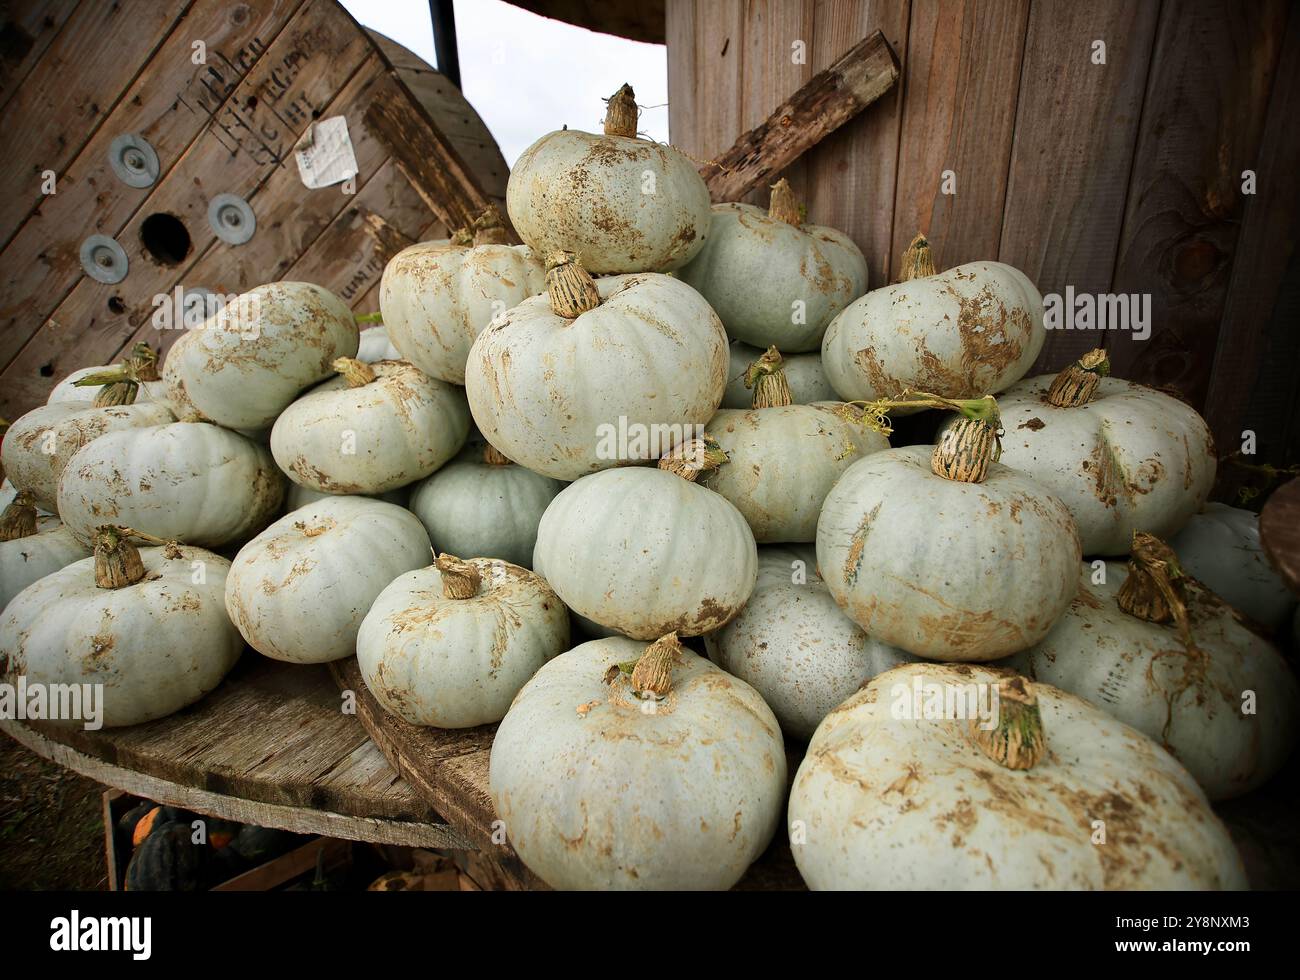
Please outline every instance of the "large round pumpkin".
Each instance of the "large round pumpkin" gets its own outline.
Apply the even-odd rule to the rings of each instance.
[[[102,724],[106,727],[126,726],[164,717],[204,697],[237,662],[244,645],[226,614],[222,598],[229,566],[225,559],[198,548],[176,546],[136,549],[115,528],[105,527],[96,531],[95,556],[74,562],[29,586],[8,604],[0,621],[0,673],[7,684],[25,676],[28,685],[102,685]]]
[[[826,717],[815,734],[793,781],[788,814],[793,857],[811,889],[954,890],[1138,890],[1245,889],[1247,879],[1231,838],[1191,776],[1158,745],[1086,701],[1044,684],[1032,684],[1005,671],[974,665],[914,663],[883,672]]]
[[[380,361],[369,365],[348,357],[334,362],[339,374],[289,405],[274,423],[269,444],[277,465],[295,482],[316,490],[339,494],[379,494],[423,479],[454,456],[465,441],[471,423],[462,390],[429,377],[406,361]]]
[[[650,645],[623,638],[592,640],[548,662],[521,690],[495,735],[490,760],[490,794],[511,842],[525,864],[551,886],[564,889],[725,889],[734,884],[766,847],[780,821],[785,795],[786,759],[778,723],[757,692],[666,636]]]
[[[272,659],[296,663],[323,663],[354,654],[359,627],[378,595],[399,575],[427,565],[433,555],[427,536],[416,517],[397,505],[365,497],[340,496],[310,504],[285,515],[244,546],[234,559],[226,588],[225,603],[232,619],[250,646]]]
[[[597,274],[671,271],[687,263],[702,247],[710,223],[710,197],[695,164],[670,146],[636,137],[637,110],[631,88],[625,85],[610,99],[602,135],[570,129],[548,133],[526,149],[512,167],[507,190],[507,209],[519,237],[541,256],[560,250],[576,253],[588,269]]]
[[[232,429],[257,430],[265,428],[307,387],[330,376],[332,363],[338,358],[356,356],[360,333],[351,311],[338,297],[315,283],[279,282],[260,286],[238,297],[197,329],[186,331],[169,351],[162,370],[170,401],[179,416],[183,418],[191,407],[205,419]]]
[[[482,434],[508,458],[543,475],[564,481],[630,461],[654,459],[711,419],[723,396],[728,363],[726,334],[714,313],[696,291],[670,276],[651,274],[610,277],[593,282],[572,255],[557,254],[548,261],[548,294],[532,297],[492,322],[476,339],[466,370],[466,389],[473,417]]]
[[[947,432],[937,447],[906,447],[875,453],[851,466],[826,497],[817,530],[817,565],[836,601],[871,637],[927,658],[949,661],[990,661],[1027,648],[1042,638],[1068,606],[1076,590],[1080,547],[1073,520],[1063,504],[1030,478],[993,460],[998,422],[992,397],[953,404],[972,415]],[[940,405],[934,399],[913,402],[919,407]]]
[[[826,377],[819,351],[810,353],[798,354],[782,353],[782,364],[790,391],[792,404],[809,404],[825,401],[834,401],[839,398]],[[732,409],[749,409],[752,405],[753,393],[746,380],[750,366],[763,356],[765,350],[732,341],[729,350],[728,380],[721,407]]]
[[[827,376],[842,399],[865,400],[897,397],[907,390],[924,390],[947,398],[964,399],[1000,392],[1025,375],[1036,359],[1046,338],[1043,300],[1037,289],[1021,271],[999,262],[972,262],[936,275],[924,241],[914,243],[905,265],[905,281],[869,292],[838,315],[827,328],[821,349]]]
[[[775,346],[787,352],[817,351],[830,320],[867,290],[868,266],[861,252],[848,236],[834,229],[805,223],[787,180],[783,178],[773,187],[769,211],[744,203],[714,204],[706,244],[677,275],[703,295],[720,317],[730,337],[760,347]]]
[[[357,640],[357,660],[367,687],[385,710],[412,724],[445,728],[465,728],[501,721],[517,692],[542,665],[569,647],[568,610],[540,576],[501,560],[477,558],[464,561],[443,553],[432,566],[402,574],[380,593],[361,625]]]

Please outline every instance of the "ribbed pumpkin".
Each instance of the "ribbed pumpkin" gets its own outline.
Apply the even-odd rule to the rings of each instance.
[[[569,647],[569,611],[541,577],[518,566],[495,559],[462,559],[443,553],[432,566],[402,574],[381,592],[361,625],[357,640],[357,660],[367,687],[385,710],[412,724],[445,728],[465,728],[501,721],[518,691],[542,665]]]
[[[735,616],[751,593],[756,578],[757,544],[742,514],[722,496],[693,482],[701,465],[717,466],[717,456],[693,442],[681,451],[688,461],[665,458],[660,465],[668,468],[629,467],[609,470],[576,481],[554,498],[541,519],[532,565],[574,612],[633,639],[651,639],[672,632],[691,637],[719,628]]]
[[[169,351],[162,368],[169,401],[179,417],[186,417],[192,408],[203,418],[232,429],[255,430],[266,428],[306,388],[330,376],[332,363],[339,357],[355,357],[359,343],[359,331],[351,310],[337,296],[316,284],[297,282],[277,282],[258,287],[238,297],[197,329],[186,331]]]
[[[421,243],[404,248],[385,266],[380,289],[380,305],[390,341],[402,356],[432,378],[463,385],[465,381],[465,367],[474,339],[495,317],[545,289],[545,269],[541,260],[527,245],[508,245],[499,215],[494,208],[479,219],[470,245],[465,243],[467,231],[452,240]]]
[[[795,355],[784,351],[782,363],[793,404],[812,404],[817,402],[839,400],[837,395],[826,377],[819,351]],[[747,384],[748,368],[763,356],[765,350],[732,341],[729,350],[728,380],[721,407],[732,409],[747,409],[752,407],[753,393]]]
[[[730,888],[764,850],[780,822],[785,794],[786,757],[777,721],[756,691],[678,644],[671,634],[649,645],[618,637],[585,643],[549,662],[523,687],[497,731],[490,758],[490,791],[511,843],[525,864],[551,886],[563,889],[624,889],[673,890]]]
[[[927,658],[949,661],[990,661],[1027,648],[1042,638],[1069,604],[1077,588],[1077,568],[1081,553],[1073,519],[1063,504],[1024,474],[994,461],[1000,424],[994,399],[951,401],[929,396],[908,398],[908,407],[939,407],[962,411],[963,417],[935,447],[906,447],[873,454],[849,467],[825,499],[817,531],[818,567],[836,601],[871,637]],[[894,401],[867,405],[867,414],[893,408]]]
[[[28,586],[49,574],[90,555],[90,549],[76,540],[68,529],[56,517],[39,515],[29,494],[18,494],[0,515],[0,610],[4,609],[15,596]]]
[[[78,541],[91,542],[96,526],[110,520],[160,538],[213,548],[245,539],[267,525],[282,504],[285,481],[265,448],[236,433],[204,422],[179,422],[145,428],[131,428],[103,435],[71,456],[59,482],[58,511]]]
[[[720,409],[709,424],[709,432],[730,462],[702,476],[701,483],[731,501],[747,520],[758,543],[814,542],[823,500],[842,473],[858,459],[890,447],[882,434],[853,422],[853,408],[837,403],[793,405],[780,354],[773,347],[746,370],[754,390],[753,408],[747,411]]]
[[[868,266],[861,252],[849,237],[835,229],[803,223],[802,209],[784,177],[773,185],[769,211],[744,203],[714,204],[706,244],[677,275],[703,295],[720,317],[730,337],[763,348],[774,345],[784,351],[799,352],[818,350],[829,322],[868,289]]]
[[[914,663],[880,674],[822,721],[794,778],[788,813],[792,851],[805,882],[813,889],[1006,890],[1144,890],[1245,889],[1247,879],[1231,838],[1191,776],[1157,744],[1080,698],[1004,671],[973,665]]]
[[[670,276],[651,274],[608,277],[594,282],[574,256],[559,252],[548,259],[548,294],[530,298],[492,322],[475,341],[466,370],[466,389],[474,420],[485,438],[511,460],[546,476],[564,481],[631,461],[653,459],[709,420],[722,400],[728,363],[726,334],[716,316],[696,291]],[[645,433],[638,444],[620,435]],[[658,434],[666,436],[667,445],[654,446]]]
[[[1137,533],[1128,566],[1110,561],[1100,570],[1084,564],[1079,591],[1070,608],[1043,641],[1015,658],[1014,665],[1029,675],[1087,699],[1160,743],[1188,769],[1213,801],[1238,795],[1258,787],[1281,767],[1294,746],[1300,714],[1300,696],[1294,676],[1276,648],[1236,620],[1232,610],[1198,582],[1187,577],[1172,550],[1151,535]]]
[[[565,485],[513,463],[486,443],[470,443],[458,458],[412,488],[409,509],[422,521],[434,545],[454,553],[497,558],[524,568],[531,568],[539,521],[549,504]]]
[[[353,358],[341,358],[333,365],[339,376],[322,384],[288,406],[275,422],[269,443],[277,464],[294,482],[316,490],[339,494],[379,494],[423,479],[454,456],[466,440],[470,424],[468,408],[460,388],[430,378],[406,361],[379,361],[369,365]]]
[[[809,546],[770,546],[759,549],[757,583],[741,614],[719,630],[704,636],[710,659],[729,673],[752,685],[763,696],[788,736],[807,741],[823,718],[869,679],[884,670],[915,658],[903,651],[872,639],[842,613],[816,571],[816,555]]]
[[[973,262],[936,275],[927,242],[918,235],[904,260],[903,281],[868,293],[841,312],[828,327],[822,345],[823,364],[830,382],[842,398],[869,400],[898,397],[906,390],[925,390],[950,399],[974,398],[1001,391],[1025,375],[1035,361],[1046,339],[1043,299],[1035,286],[1017,269],[999,262]]]
[[[1103,350],[1094,350],[1055,376],[1040,376],[1015,385],[998,398],[1006,433],[1003,440],[1003,462],[1024,472],[1061,499],[1075,517],[1085,555],[1126,555],[1134,531],[1141,530],[1164,538],[1177,532],[1204,503],[1215,480],[1216,461],[1212,437],[1204,420],[1185,403],[1142,385],[1109,377],[1109,363]]]
[[[103,684],[100,705],[104,727],[126,726],[164,717],[204,697],[237,662],[244,645],[226,614],[222,598],[230,563],[209,551],[174,545],[137,549],[118,528],[103,526],[95,532],[95,555],[53,572],[26,588],[8,604],[0,621],[0,659],[6,684],[23,675],[29,685]]]
[[[521,239],[542,256],[559,249],[575,253],[594,274],[665,272],[681,267],[699,251],[709,230],[711,197],[693,162],[670,146],[636,137],[638,112],[631,87],[625,84],[609,101],[602,135],[567,129],[549,133],[528,147],[513,165],[506,192],[509,217]]]
[[[340,496],[310,504],[283,516],[241,549],[232,564],[225,595],[226,609],[249,645],[272,659],[296,663],[324,663],[354,654],[359,627],[377,597],[398,575],[426,566],[433,556],[428,538],[416,517],[397,505],[364,497]]]

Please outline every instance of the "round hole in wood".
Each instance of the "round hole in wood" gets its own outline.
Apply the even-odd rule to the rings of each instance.
[[[189,233],[178,217],[168,213],[160,212],[147,216],[141,226],[141,238],[144,248],[152,258],[164,265],[177,265],[187,257],[191,249],[191,239]]]
[[[107,305],[110,311],[115,314],[119,315],[126,312],[126,305],[122,298],[118,296],[113,296],[108,300]]]

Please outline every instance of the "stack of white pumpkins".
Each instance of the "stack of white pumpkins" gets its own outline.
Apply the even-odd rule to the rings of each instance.
[[[906,252],[901,282],[868,292],[866,259],[844,233],[807,223],[787,181],[773,186],[770,209],[711,201],[694,165],[670,147],[637,138],[634,94],[626,85],[609,100],[603,133],[551,132],[523,153],[509,178],[508,209],[520,246],[493,210],[450,240],[411,245],[388,263],[381,286],[382,327],[360,334],[348,309],[322,288],[297,282],[262,286],[175,344],[160,375],[147,349],[65,387],[11,429],[2,460],[17,492],[1,531],[0,669],[8,677],[105,683],[109,724],[131,724],[170,713],[213,689],[246,643],[275,660],[315,664],[356,654],[368,688],[385,709],[413,724],[453,728],[499,722],[490,762],[491,793],[515,851],[544,881],[562,888],[727,888],[737,882],[786,820],[797,866],[812,888],[1234,888],[1246,884],[1237,853],[1208,803],[1255,788],[1280,767],[1295,738],[1297,685],[1278,651],[1210,586],[1242,605],[1230,554],[1273,590],[1249,615],[1276,628],[1292,605],[1260,558],[1257,529],[1239,512],[1205,511],[1216,463],[1205,422],[1179,400],[1109,376],[1104,353],[1094,350],[1057,375],[1022,380],[1045,342],[1042,296],[1019,270],[990,260],[937,273],[921,235]],[[889,416],[936,409],[953,413],[934,446],[889,447]],[[996,710],[968,718],[953,693],[980,695]],[[785,739],[809,744],[791,785]],[[596,639],[571,646],[571,623]]]

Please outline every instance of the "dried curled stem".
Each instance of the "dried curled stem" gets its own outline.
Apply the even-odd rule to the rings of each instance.
[[[625,83],[607,101],[607,107],[604,123],[604,133],[608,135],[635,138],[637,133],[639,110],[636,104],[634,92],[631,86]]]
[[[1015,770],[1028,770],[1038,763],[1046,753],[1046,742],[1040,710],[1032,685],[1023,677],[1018,676],[997,682],[998,716],[993,728],[985,729],[980,719],[971,719],[970,732],[973,742],[986,756],[1004,767]]]
[[[1052,381],[1046,397],[1051,404],[1057,407],[1076,407],[1086,404],[1093,398],[1102,378],[1110,374],[1110,364],[1105,351],[1099,348],[1090,351],[1060,372]]]
[[[459,600],[472,598],[477,595],[481,584],[481,575],[479,569],[473,564],[448,553],[444,553],[435,559],[435,565],[441,576],[444,597]]]
[[[754,390],[752,405],[755,409],[771,407],[783,407],[793,404],[793,396],[784,371],[783,358],[775,346],[770,346],[762,356],[748,366],[744,375],[745,388]]]
[[[556,250],[547,259],[546,282],[550,306],[555,315],[567,319],[574,319],[600,305],[601,300],[595,282],[574,253]]]
[[[729,460],[727,454],[712,437],[705,434],[685,440],[663,455],[657,464],[659,469],[669,472],[690,482],[696,482],[701,474],[717,469]]]

